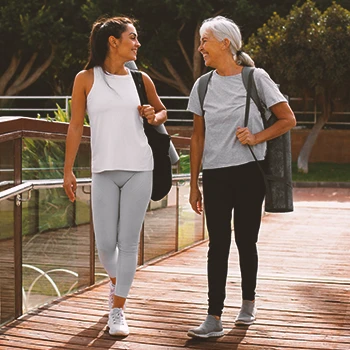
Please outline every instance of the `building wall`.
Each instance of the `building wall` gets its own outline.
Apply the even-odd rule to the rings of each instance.
[[[346,163],[350,163],[350,130],[321,130],[318,136],[311,152],[309,162],[323,162]],[[291,134],[292,142],[292,157],[293,161],[296,161],[301,148],[310,130],[302,129],[293,129]]]
[[[321,130],[311,152],[309,162],[323,162],[346,163],[350,163],[350,130]],[[304,143],[306,138],[310,131],[309,129],[299,129],[297,128],[292,130],[291,134],[292,146],[292,160],[296,161],[301,148]],[[184,137],[190,137],[192,132],[192,127],[186,126],[167,126],[168,133],[171,135],[176,135]]]

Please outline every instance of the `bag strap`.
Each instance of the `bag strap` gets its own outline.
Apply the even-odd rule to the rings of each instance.
[[[244,80],[245,78],[246,85],[244,84],[246,88],[247,91],[246,100],[245,112],[244,127],[247,127],[249,119],[250,107],[250,99],[254,97],[251,96],[253,85],[253,81],[254,81],[253,77],[254,69],[249,69],[246,74]],[[248,145],[248,147],[260,171],[263,177],[263,178],[265,185],[266,191],[269,191],[269,187],[266,174],[255,155],[250,145]]]
[[[197,88],[200,105],[200,106],[202,110],[202,116],[204,116],[205,112],[203,108],[204,104],[204,100],[208,89],[209,82],[212,77],[214,70],[211,71],[201,76],[199,79]]]
[[[148,100],[146,91],[141,72],[136,70],[130,70],[130,72],[135,83],[136,87],[140,100],[141,105],[143,105],[148,104]],[[143,124],[144,128],[148,128],[152,127],[148,122],[146,118],[144,116],[143,118]]]
[[[130,72],[135,83],[138,94],[140,99],[141,105],[148,104],[148,101],[144,83],[143,81],[142,74],[140,71],[134,70],[130,70]]]
[[[267,120],[265,116],[265,110],[258,95],[255,80],[256,79],[252,78],[252,82],[251,91],[250,93],[252,98],[260,113],[261,117],[263,120],[264,128],[268,127],[267,126]],[[242,76],[243,84],[248,92],[248,86],[249,76],[250,72],[253,76],[255,69],[254,67],[248,67],[244,66],[242,70]]]
[[[247,127],[249,119],[250,109],[250,100],[252,97],[251,95],[252,91],[253,81],[253,77],[254,69],[250,69],[252,70],[249,70],[245,79],[246,79],[246,84],[248,85],[245,85],[247,91],[246,100],[245,112],[244,127]],[[265,175],[264,171],[260,165],[258,160],[255,155],[250,145],[248,145],[248,147],[254,159],[257,163],[261,172]]]
[[[246,127],[248,124],[250,108],[250,99],[253,98],[251,94],[252,94],[254,83],[253,85],[254,80],[253,75],[254,70],[250,70],[246,81],[247,85],[247,95],[246,100],[245,115],[245,119],[244,126]],[[248,145],[248,147],[262,174],[264,179],[265,185],[267,191],[270,190],[268,184],[268,180],[272,180],[280,182],[284,182],[283,178],[278,177],[273,175],[270,175],[266,174],[255,155],[250,145]]]

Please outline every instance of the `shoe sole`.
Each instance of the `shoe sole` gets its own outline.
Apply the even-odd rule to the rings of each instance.
[[[251,321],[235,321],[235,325],[240,326],[242,326],[251,325],[255,323],[255,319]]]
[[[186,334],[190,337],[195,338],[205,338],[216,337],[220,337],[224,335],[224,331],[216,332],[212,332],[205,334],[197,334],[190,331]]]
[[[114,333],[111,333],[109,330],[109,334],[112,336],[128,336],[129,334],[129,332],[125,333],[127,332],[122,332],[118,331]]]

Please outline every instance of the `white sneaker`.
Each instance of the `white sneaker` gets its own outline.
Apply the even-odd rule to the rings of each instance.
[[[121,308],[114,308],[110,310],[108,322],[109,330],[109,334],[113,336],[127,336],[129,333],[129,328],[126,321],[123,309]]]
[[[109,309],[110,311],[113,307],[114,299],[115,290],[115,286],[110,280],[109,285]]]
[[[252,325],[255,321],[256,319],[257,309],[254,301],[247,300],[243,300],[242,305],[242,306],[238,315],[235,320],[235,324],[238,325]]]

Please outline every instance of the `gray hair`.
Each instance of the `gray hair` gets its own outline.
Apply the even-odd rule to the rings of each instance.
[[[222,16],[218,16],[204,20],[200,28],[200,33],[201,37],[205,30],[211,31],[214,36],[217,40],[222,41],[226,38],[230,41],[230,50],[236,63],[243,66],[255,66],[254,62],[250,56],[246,52],[241,51],[242,43],[242,38],[241,33],[239,28],[232,20]]]

